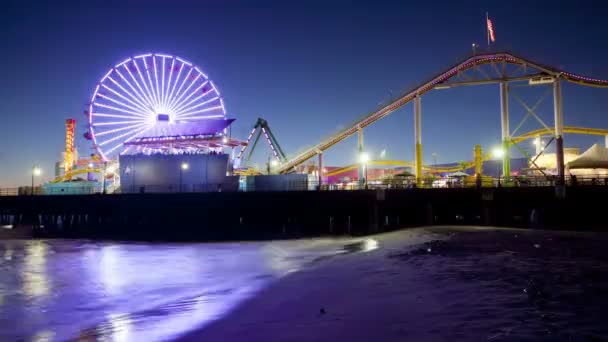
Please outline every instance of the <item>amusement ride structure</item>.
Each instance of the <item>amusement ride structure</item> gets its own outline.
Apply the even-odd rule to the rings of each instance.
[[[591,87],[608,87],[608,81],[581,76],[525,59],[506,52],[497,53],[477,54],[470,57],[415,87],[387,105],[367,115],[336,134],[334,134],[282,164],[278,170],[282,174],[295,172],[297,167],[315,156],[319,157],[319,165],[322,165],[322,154],[339,142],[358,133],[358,149],[362,156],[364,152],[363,137],[363,129],[414,100],[415,161],[413,163],[416,179],[421,180],[423,167],[422,159],[421,99],[424,94],[432,90],[474,85],[499,84],[499,91],[501,107],[500,114],[503,150],[502,163],[502,173],[505,178],[510,177],[510,148],[523,139],[547,134],[552,136],[547,145],[555,140],[557,176],[563,180],[564,172],[563,135],[566,131],[563,123],[561,82],[565,81]],[[552,85],[554,109],[554,122],[552,127],[543,122],[534,111],[535,105],[531,108],[521,101],[527,112],[526,116],[532,116],[545,127],[541,130],[523,135],[518,138],[515,135],[521,124],[513,131],[510,130],[508,101],[510,84],[525,82],[531,86]],[[607,135],[608,131],[595,129],[569,127],[567,131],[575,133]],[[364,163],[359,163],[359,179],[363,178]],[[320,167],[319,180],[322,181],[322,167]]]

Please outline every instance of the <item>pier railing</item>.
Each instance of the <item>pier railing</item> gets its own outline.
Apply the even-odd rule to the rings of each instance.
[[[291,181],[280,184],[259,186],[244,186],[232,183],[208,184],[193,184],[141,185],[124,189],[118,189],[112,193],[195,193],[218,192],[257,192],[280,191],[342,191],[382,189],[405,190],[419,188],[490,188],[513,187],[552,187],[558,184],[558,177],[545,177],[513,176],[508,179],[502,178],[483,178],[479,179],[463,178],[441,179],[427,178],[418,183],[414,179],[372,181],[362,184],[355,182],[327,184],[322,184],[312,181]],[[109,193],[99,186],[85,186],[81,187],[57,188],[30,187],[12,188],[0,188],[0,196],[76,195],[89,195]],[[586,176],[566,176],[563,184],[569,187],[582,186],[608,186],[608,175],[590,175]]]

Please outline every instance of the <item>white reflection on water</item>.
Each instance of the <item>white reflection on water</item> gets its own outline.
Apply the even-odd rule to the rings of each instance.
[[[128,314],[111,314],[107,317],[111,326],[113,341],[118,342],[123,342],[130,341],[131,322],[130,318]]]
[[[121,265],[120,250],[120,246],[114,245],[108,245],[102,247],[100,251],[100,267],[99,269],[100,275],[99,279],[103,284],[106,291],[111,294],[115,294],[120,293],[121,287],[123,287],[127,281],[126,278],[126,274],[118,269]],[[96,263],[96,260],[92,261]]]
[[[13,257],[13,251],[12,246],[8,245],[7,248],[4,253],[4,260],[9,261],[11,261]]]
[[[23,283],[22,285],[22,289],[26,296],[34,299],[45,296],[50,292],[50,283],[46,271],[46,260],[48,251],[48,247],[46,243],[42,241],[30,241],[27,245],[25,249],[24,267],[23,267],[21,275]]]
[[[44,330],[37,333],[33,336],[31,341],[34,342],[49,342],[54,341],[55,333],[52,331],[48,330]]]

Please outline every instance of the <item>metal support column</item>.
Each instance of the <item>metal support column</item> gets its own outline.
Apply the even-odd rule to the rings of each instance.
[[[323,153],[318,153],[318,163],[319,167],[318,172],[318,182],[319,190],[321,190],[323,173]]]
[[[359,185],[363,187],[364,181],[364,164],[361,159],[364,153],[364,142],[363,129],[359,128],[358,131],[358,165],[359,163],[358,170],[358,175]]]
[[[563,184],[564,178],[565,169],[564,162],[563,139],[563,117],[562,108],[561,85],[559,78],[556,78],[553,84],[554,106],[554,117],[556,148],[556,166],[557,174],[560,184]]]
[[[508,182],[510,177],[510,145],[509,141],[510,137],[509,121],[508,108],[508,83],[505,81],[501,81],[500,86],[501,119],[502,144],[502,148],[504,152],[503,157],[503,176],[505,181]]]
[[[540,155],[541,152],[543,152],[544,145],[540,135],[539,135],[537,136],[536,136],[534,141],[535,149],[535,154],[536,156]]]
[[[421,98],[418,94],[415,98],[414,107],[414,124],[415,130],[414,134],[415,138],[415,174],[417,185],[420,186],[422,185],[422,150],[421,127]]]

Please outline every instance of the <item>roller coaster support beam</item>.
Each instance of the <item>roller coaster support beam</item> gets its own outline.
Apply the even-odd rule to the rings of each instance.
[[[358,144],[359,162],[358,173],[359,185],[362,186],[364,185],[364,170],[365,164],[363,160],[364,150],[364,142],[363,129],[359,127],[358,132]]]
[[[559,78],[556,78],[553,84],[554,100],[554,114],[555,128],[556,150],[556,163],[557,175],[559,179],[560,184],[563,184],[564,179],[565,167],[564,162],[563,139],[563,118],[562,107],[561,84]]]
[[[323,173],[323,154],[324,153],[320,152],[318,154],[318,182],[319,190],[321,190]]]
[[[500,84],[500,93],[501,115],[502,146],[504,152],[503,157],[503,175],[505,182],[508,182],[510,177],[510,142],[509,144],[510,136],[509,124],[508,105],[508,82],[503,80]]]
[[[414,103],[414,111],[415,143],[415,174],[417,185],[420,186],[422,185],[422,149],[421,126],[421,99],[420,95],[416,95]]]

